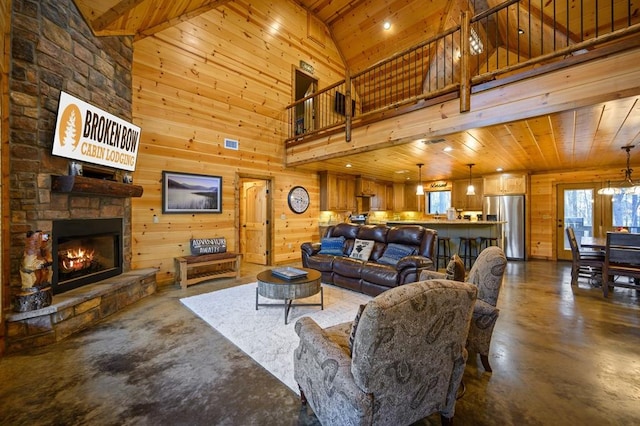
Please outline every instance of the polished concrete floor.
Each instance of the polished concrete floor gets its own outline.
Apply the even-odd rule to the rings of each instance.
[[[181,304],[179,298],[252,281],[261,267],[244,265],[241,280],[227,279],[194,285],[185,291],[171,285],[127,308],[94,327],[52,346],[0,359],[0,425],[311,425],[319,424],[309,409],[303,408],[295,394]],[[501,313],[494,334],[490,359],[494,372],[486,374],[476,356],[469,360],[464,379],[466,392],[456,405],[455,424],[462,425],[640,425],[640,299],[634,290],[616,289],[610,299],[603,299],[602,292],[586,283],[571,288],[568,263],[530,261],[509,263],[499,303]],[[418,423],[440,425],[439,416],[434,415]]]

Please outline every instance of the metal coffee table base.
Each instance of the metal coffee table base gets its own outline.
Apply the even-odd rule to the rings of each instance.
[[[298,303],[294,304],[292,303],[294,299],[285,299],[283,303],[259,303],[258,300],[259,295],[258,288],[256,288],[256,310],[258,310],[258,307],[284,307],[284,321],[285,325],[288,324],[288,314],[292,306],[320,306],[321,310],[323,310],[323,289],[321,286],[320,291],[320,303]]]

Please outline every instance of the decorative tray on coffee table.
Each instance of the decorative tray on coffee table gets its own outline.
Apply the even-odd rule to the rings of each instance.
[[[303,270],[291,267],[283,267],[281,268],[276,268],[271,271],[272,275],[279,277],[279,278],[288,279],[288,280],[302,278],[307,276],[307,272]]]

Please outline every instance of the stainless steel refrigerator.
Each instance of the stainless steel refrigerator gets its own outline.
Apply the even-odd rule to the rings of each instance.
[[[524,195],[504,195],[502,196],[485,196],[483,200],[483,213],[485,218],[495,217],[499,221],[504,222],[501,227],[502,229],[504,245],[503,246],[507,259],[514,260],[524,260],[526,251],[525,246],[525,199]]]

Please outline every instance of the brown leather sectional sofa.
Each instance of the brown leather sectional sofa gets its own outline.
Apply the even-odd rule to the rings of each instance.
[[[341,223],[327,228],[322,240],[328,242],[327,238],[344,238],[341,253],[323,254],[321,243],[304,242],[301,246],[303,267],[319,270],[322,274],[322,282],[332,284],[374,296],[394,287],[419,280],[421,271],[434,269],[434,260],[436,252],[437,231],[417,225],[389,226],[383,225],[359,225],[347,223]],[[349,257],[356,246],[356,240],[373,241],[373,248],[367,260],[354,259]],[[392,251],[396,255],[396,263],[388,262]],[[405,252],[412,252],[405,256],[397,258]]]

